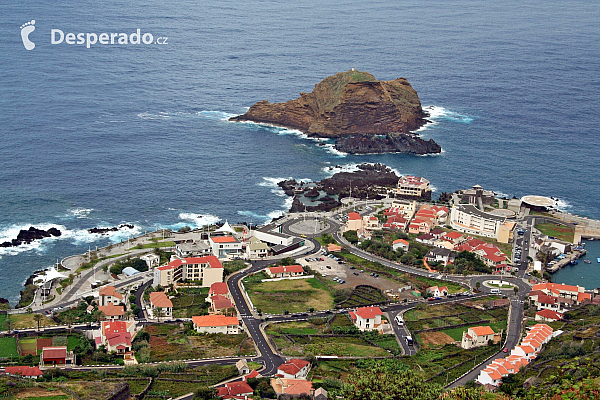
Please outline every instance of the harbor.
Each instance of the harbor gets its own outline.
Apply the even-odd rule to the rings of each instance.
[[[596,288],[600,287],[600,241],[596,240],[591,241],[584,239],[582,241],[585,245],[585,254],[581,255],[577,264],[572,264],[568,263],[558,270],[552,275],[552,282],[561,283],[573,285],[582,285],[589,288]]]

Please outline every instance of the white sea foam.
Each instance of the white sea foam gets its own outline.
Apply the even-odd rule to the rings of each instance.
[[[22,230],[26,230],[33,226],[39,229],[46,230],[53,228],[60,230],[62,236],[44,238],[35,240],[28,244],[24,244],[14,247],[0,248],[0,255],[14,255],[25,252],[33,251],[42,252],[46,251],[51,244],[60,240],[68,240],[77,245],[88,243],[93,243],[100,240],[107,239],[114,243],[139,235],[142,231],[140,227],[136,226],[132,229],[127,226],[123,226],[116,231],[111,231],[104,233],[91,233],[86,229],[68,229],[64,225],[49,223],[36,223],[34,224],[15,224],[5,227],[0,230],[0,243],[17,238],[18,233]],[[98,228],[107,227],[111,227],[102,225]]]
[[[567,201],[562,199],[554,198],[555,202],[555,206],[558,210],[563,211],[572,208],[572,205],[568,202]]]
[[[347,163],[349,164],[331,166],[327,166],[321,169],[324,172],[330,177],[339,172],[354,172],[359,170],[358,166],[362,164],[363,163]]]
[[[197,114],[203,118],[219,120],[223,121],[227,121],[232,117],[236,116],[238,114],[229,113],[221,111],[207,110],[203,110],[197,113]]]
[[[74,217],[79,219],[83,218],[87,218],[89,215],[93,210],[92,208],[76,208],[72,209],[68,210],[69,215],[74,216]]]
[[[278,183],[286,180],[290,180],[294,178],[290,177],[286,178],[268,177],[263,177],[263,181],[258,183],[259,186],[266,187],[279,188]]]
[[[443,107],[433,105],[422,107],[429,115],[428,119],[430,122],[424,125],[415,131],[413,132],[418,133],[428,129],[436,125],[441,121],[444,120],[453,122],[469,124],[473,121],[473,118],[466,115],[457,113],[446,109]]]
[[[189,222],[192,224],[186,223],[180,223],[175,225],[183,225],[180,227],[187,225],[193,228],[201,228],[201,227],[217,223],[217,222],[221,221],[221,218],[210,214],[201,214],[195,213],[183,212],[178,215],[179,219]]]

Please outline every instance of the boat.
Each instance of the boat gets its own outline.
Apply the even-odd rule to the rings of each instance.
[[[572,265],[576,265],[578,264],[578,260],[576,259],[574,259],[570,261],[571,266]]]
[[[591,261],[587,259],[586,260],[585,258],[584,263],[589,264],[591,264]]]
[[[600,263],[600,256],[598,259],[597,257],[597,262]]]

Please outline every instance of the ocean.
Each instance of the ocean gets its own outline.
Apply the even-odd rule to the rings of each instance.
[[[599,3],[574,1],[487,2],[471,1],[372,1],[367,3],[351,0],[324,3],[313,0],[292,1],[146,2],[25,1],[0,3],[0,242],[14,238],[21,228],[58,226],[64,235],[18,248],[0,249],[0,296],[16,301],[23,282],[36,269],[48,267],[63,257],[160,227],[200,226],[221,220],[264,222],[286,210],[290,202],[276,186],[278,179],[289,178],[319,180],[331,174],[333,165],[349,169],[362,162],[383,162],[399,172],[426,176],[439,193],[479,185],[507,196],[533,194],[557,196],[564,210],[600,219],[600,176],[598,163],[600,111]],[[312,89],[324,77],[352,68],[368,71],[380,79],[407,78],[431,112],[431,123],[420,132],[440,143],[442,155],[421,157],[395,154],[354,156],[341,154],[292,130],[226,121],[229,116],[241,113],[258,100],[286,101]],[[167,39],[167,44],[90,45],[50,44],[52,28],[68,33],[137,32]],[[89,234],[87,228],[132,223],[137,228],[104,236]],[[28,35],[36,47],[28,52],[21,42],[21,25],[35,19],[35,30]]]

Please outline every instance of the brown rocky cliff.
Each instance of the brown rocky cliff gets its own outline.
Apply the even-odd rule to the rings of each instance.
[[[350,70],[326,78],[315,86],[312,93],[301,93],[300,98],[283,103],[270,103],[266,100],[255,103],[245,114],[231,118],[232,120],[262,122],[298,129],[311,136],[338,138],[343,136],[360,134],[383,135],[392,132],[407,132],[417,129],[426,122],[417,93],[404,78],[388,81],[379,81],[371,74],[354,70]]]

